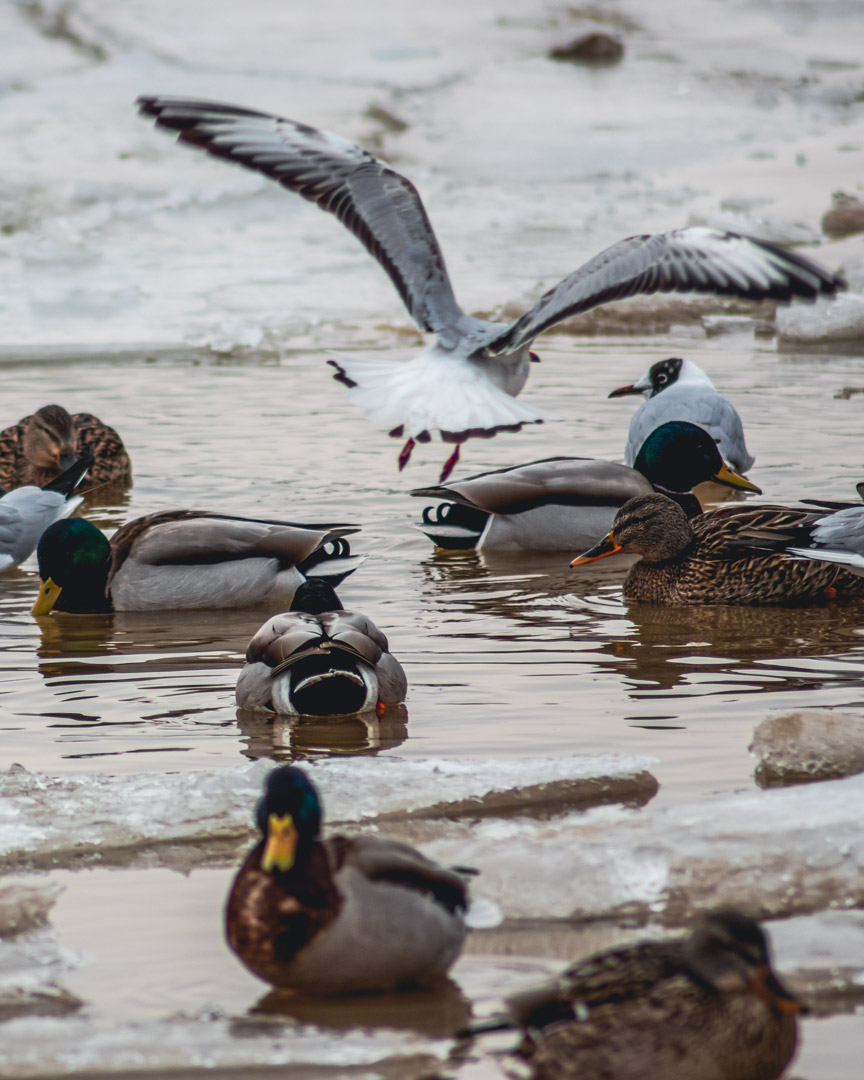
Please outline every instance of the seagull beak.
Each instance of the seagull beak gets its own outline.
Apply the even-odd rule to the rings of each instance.
[[[612,398],[641,393],[641,389],[639,389],[637,384],[630,384],[619,387],[608,394],[608,398]]]
[[[612,555],[623,549],[615,542],[611,530],[606,536],[590,549],[570,562],[570,566],[573,567],[587,564]]]
[[[261,861],[262,870],[269,872],[276,868],[283,872],[290,870],[294,864],[298,839],[298,834],[291,815],[279,816],[271,813],[268,818],[268,828],[264,851]]]
[[[50,577],[44,582],[40,581],[40,591],[38,596],[31,609],[32,616],[39,616],[49,614],[53,609],[62,590]]]
[[[794,1015],[806,1015],[809,1011],[780,981],[767,965],[761,965],[753,969],[748,982],[748,986],[751,992],[782,1013]]]
[[[717,483],[737,489],[748,491],[758,494],[762,494],[762,490],[757,486],[740,474],[736,472],[724,463],[720,469],[712,478]]]

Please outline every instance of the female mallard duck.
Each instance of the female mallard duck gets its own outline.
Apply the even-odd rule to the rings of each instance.
[[[318,791],[301,769],[282,765],[268,775],[255,818],[263,839],[249,852],[234,880],[226,906],[226,934],[229,946],[253,973],[275,986],[319,994],[339,994],[387,990],[443,976],[459,955],[465,936],[466,886],[459,875],[432,862],[411,847],[375,836],[319,838],[322,814]]]
[[[82,518],[55,523],[41,536],[37,549],[41,587],[31,614],[44,615],[53,610],[75,613],[246,607],[262,604],[288,604],[306,575],[322,576],[337,583],[359,566],[343,537],[358,530],[350,526],[307,526],[190,510],[176,510],[152,514],[127,523],[109,539],[90,522]]]
[[[70,414],[60,405],[47,405],[0,432],[0,486],[8,490],[24,485],[44,486],[86,454],[92,454],[93,463],[82,491],[109,483],[131,484],[131,463],[121,439],[115,430],[89,413]]]
[[[521,1052],[530,1060],[535,1080],[646,1080],[776,1080],[794,1054],[797,1041],[797,1015],[806,1011],[772,972],[767,936],[753,919],[730,909],[703,914],[687,938],[661,942],[651,941],[602,952],[574,964],[553,986],[514,997],[509,1004],[513,1020],[528,1031]]]
[[[624,462],[632,466],[644,440],[656,427],[669,420],[687,420],[699,425],[710,433],[717,443],[722,456],[737,472],[744,473],[752,467],[755,460],[746,447],[741,418],[732,404],[718,395],[708,375],[692,361],[679,358],[670,358],[656,363],[635,383],[620,387],[609,394],[609,398],[642,393],[645,399],[631,419]]]
[[[88,453],[43,487],[21,486],[0,497],[0,572],[18,565],[33,553],[42,534],[52,523],[71,514],[83,501],[83,497],[73,494],[86,475],[92,459]]]
[[[236,688],[236,704],[242,708],[264,710],[287,715],[349,715],[403,702],[408,685],[403,668],[390,653],[386,636],[364,615],[344,610],[331,585],[322,579],[303,582],[294,596],[290,612],[274,616],[263,625],[250,642]]]
[[[640,449],[633,468],[604,460],[581,458],[554,458],[477,475],[442,487],[412,490],[413,496],[453,499],[437,508],[433,518],[431,506],[424,511],[422,529],[437,546],[448,548],[476,548],[481,551],[508,550],[562,551],[581,544],[590,545],[610,529],[617,510],[630,498],[660,490],[676,500],[690,516],[701,513],[701,507],[691,488],[708,480],[760,494],[760,489],[725,465],[713,438],[703,429],[689,422],[669,421],[650,433]]]
[[[436,343],[403,363],[366,357],[342,357],[329,363],[371,420],[386,427],[392,437],[407,439],[397,459],[402,469],[417,443],[429,442],[434,431],[457,450],[446,460],[439,482],[444,482],[458,460],[460,444],[471,438],[491,436],[542,421],[542,413],[515,400],[528,379],[534,338],[563,320],[615,299],[659,292],[697,292],[786,301],[798,296],[811,300],[846,287],[845,280],[799,255],[758,239],[702,227],[625,238],[591,259],[543,295],[530,310],[509,325],[478,319],[464,312],[457,302],[437,240],[415,186],[389,166],[343,138],[284,118],[232,105],[181,97],[148,95],[138,98],[139,110],[184,143],[267,176],[339,218],[387,272],[420,330],[437,335]]]
[[[624,597],[629,600],[668,604],[775,604],[816,602],[826,599],[864,596],[864,579],[830,562],[790,559],[782,549],[799,528],[809,526],[827,516],[825,511],[769,506],[749,507],[725,506],[689,520],[677,504],[659,493],[630,500],[618,511],[611,531],[592,548],[572,561],[571,566],[583,565],[622,551],[643,556],[630,570],[624,583]],[[770,550],[780,539],[781,550]]]

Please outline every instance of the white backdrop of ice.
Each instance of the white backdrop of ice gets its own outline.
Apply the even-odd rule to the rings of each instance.
[[[625,906],[652,911],[678,922],[694,910],[718,905],[741,906],[758,913],[795,913],[864,903],[864,836],[860,824],[864,811],[864,776],[796,788],[746,792],[689,805],[629,811],[611,806],[541,824],[523,820],[480,822],[468,828],[453,825],[450,837],[427,844],[427,853],[444,862],[460,861],[480,868],[483,892],[500,903],[506,918],[603,916]]]
[[[794,306],[787,308],[779,308],[777,314],[777,326],[780,339],[789,342],[807,343],[864,340],[864,294],[845,293],[832,300],[821,300],[812,305]]]
[[[398,138],[384,134],[384,148],[419,186],[441,237],[458,294],[469,310],[535,297],[586,258],[621,236],[683,225],[688,213],[712,210],[722,199],[745,197],[765,215],[815,225],[837,186],[854,191],[861,175],[856,155],[842,150],[858,85],[859,46],[849,5],[736,4],[734,20],[712,0],[666,0],[648,10],[634,0],[620,0],[613,13],[628,27],[625,63],[604,71],[548,61],[546,52],[592,24],[561,3],[500,0],[490,6],[443,0],[435,5],[367,3],[356,9],[340,0],[324,0],[312,6],[219,0],[44,0],[37,4],[0,4],[0,156],[13,165],[0,199],[0,330],[4,343],[145,343],[211,340],[221,348],[251,340],[263,326],[287,341],[323,316],[333,345],[333,321],[407,319],[394,290],[346,231],[266,182],[184,150],[135,116],[132,103],[140,92],[192,94],[278,111],[358,139],[383,133],[364,113],[369,104],[384,104],[410,125]]]
[[[154,1072],[179,1068],[221,1068],[303,1063],[334,1067],[369,1065],[397,1054],[423,1054],[444,1057],[451,1044],[401,1032],[345,1031],[335,1040],[332,1033],[297,1024],[237,1022],[208,1013],[197,1016],[182,1016],[151,1023],[133,1023],[97,1028],[85,1016],[61,1019],[23,1018],[3,1024],[3,1049],[0,1061],[0,1076],[21,1080],[26,1076],[115,1070],[140,1069]],[[367,1075],[375,1077],[374,1068]]]
[[[69,853],[84,845],[114,847],[132,846],[142,841],[235,835],[252,826],[253,809],[272,762],[262,761],[216,772],[113,777],[100,774],[71,774],[59,778],[14,767],[0,776],[0,858],[10,861],[17,857]],[[409,811],[442,803],[481,799],[490,793],[556,781],[597,778],[626,778],[645,771],[650,760],[613,755],[601,755],[507,761],[403,760],[396,757],[321,760],[308,770],[322,793],[326,821],[346,822]]]

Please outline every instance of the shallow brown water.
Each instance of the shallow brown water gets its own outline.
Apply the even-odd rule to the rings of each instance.
[[[754,762],[746,750],[756,723],[772,709],[860,705],[864,699],[864,610],[834,605],[808,610],[626,610],[618,597],[624,571],[611,564],[571,571],[567,553],[526,558],[439,553],[412,527],[425,504],[405,492],[433,481],[443,455],[439,446],[423,448],[402,476],[395,471],[395,442],[371,431],[327,374],[322,353],[309,351],[284,358],[223,363],[206,356],[74,360],[0,367],[0,388],[10,422],[48,399],[87,407],[121,429],[135,464],[135,486],[120,504],[91,503],[90,515],[108,529],[137,514],[186,505],[302,520],[357,521],[363,529],[351,544],[370,558],[340,590],[345,604],[368,612],[386,631],[410,678],[407,718],[395,714],[372,730],[360,723],[269,725],[236,716],[232,691],[248,639],[266,615],[260,611],[29,617],[36,581],[31,567],[0,578],[0,677],[4,757],[37,771],[157,772],[221,767],[250,756],[305,757],[328,752],[489,758],[611,751],[655,757],[660,800],[675,801],[751,787]],[[563,452],[620,458],[631,407],[605,395],[666,355],[687,355],[706,369],[741,412],[757,463],[751,475],[773,502],[808,495],[850,499],[861,473],[861,397],[837,397],[844,386],[864,384],[863,359],[828,353],[784,354],[744,333],[710,339],[686,330],[652,340],[549,338],[529,392],[562,420],[466,448],[463,473]],[[198,870],[188,878],[152,869],[54,874],[67,887],[53,918],[61,943],[81,953],[83,964],[65,980],[86,1001],[95,1025],[217,1008],[234,1015],[256,1006],[263,988],[234,961],[221,942],[220,909],[229,871]],[[502,944],[480,934],[454,972],[459,989],[453,1001],[399,1005],[405,1024],[429,1033],[456,1009],[490,1009],[502,993],[540,978],[560,958],[620,940],[628,931],[613,927],[513,939],[514,958],[498,955]],[[842,1018],[809,1022],[800,1075],[844,1079],[859,1031]],[[464,1067],[465,1078],[497,1075],[498,1066],[486,1058]],[[302,1018],[328,1027],[336,1021],[326,1012]]]
[[[341,589],[345,604],[368,612],[385,630],[410,679],[407,724],[397,718],[370,738],[354,724],[340,732],[270,730],[280,754],[387,747],[409,755],[503,756],[609,750],[655,755],[662,800],[750,784],[753,764],[746,751],[753,726],[772,708],[860,704],[864,653],[864,618],[859,608],[839,605],[809,609],[625,609],[618,600],[623,567],[569,568],[567,553],[528,557],[437,552],[413,526],[426,503],[405,493],[432,480],[443,456],[440,446],[422,447],[404,475],[395,470],[396,443],[372,432],[328,374],[321,354],[301,353],[279,362],[173,359],[70,362],[0,368],[0,387],[10,420],[48,399],[84,404],[121,429],[133,456],[136,480],[126,505],[99,505],[97,492],[88,511],[104,528],[157,509],[186,506],[305,520],[357,521],[363,528],[351,544],[370,558]],[[267,751],[268,731],[236,719],[232,690],[246,645],[265,612],[122,613],[111,616],[30,618],[35,576],[27,568],[1,578],[0,684],[8,759],[42,771],[103,768],[124,771],[200,768]],[[684,353],[707,369],[741,413],[757,463],[751,475],[773,502],[807,495],[850,499],[861,473],[861,397],[836,397],[843,387],[864,382],[862,358],[828,354],[783,354],[743,333],[708,340],[689,330],[646,346],[636,340],[550,338],[529,392],[563,419],[521,433],[467,445],[463,473],[563,452],[619,457],[632,405],[604,396],[659,357]]]

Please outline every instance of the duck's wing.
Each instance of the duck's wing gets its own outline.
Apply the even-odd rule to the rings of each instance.
[[[115,482],[128,483],[131,479],[131,462],[125,447],[118,432],[93,414],[85,413],[77,413],[72,416],[79,452],[89,451],[93,456],[93,464],[88,475],[88,483],[92,486]]]
[[[23,437],[27,423],[31,420],[31,416],[26,416],[18,423],[10,426],[0,431],[0,488],[4,492],[21,483],[21,471],[24,465],[23,444]]]
[[[140,96],[137,103],[142,114],[154,118],[158,127],[178,132],[179,141],[261,173],[334,215],[354,234],[389,275],[413,319],[425,331],[441,333],[467,318],[456,302],[439,246],[417,190],[408,180],[380,160],[341,137],[270,114],[214,102],[171,96]]]
[[[360,872],[371,881],[387,882],[430,894],[451,912],[464,911],[468,903],[467,887],[462,876],[453,870],[448,869],[427,858],[410,846],[395,841],[373,836],[354,837],[336,836],[324,842],[336,880],[339,871],[348,866]]]
[[[130,556],[141,562],[153,565],[172,565],[225,562],[244,559],[257,555],[273,557],[286,567],[298,565],[325,546],[359,530],[354,526],[310,527],[187,510],[163,512],[136,519],[121,528],[111,539],[113,576]]]
[[[718,508],[691,519],[691,525],[699,541],[701,552],[709,551],[716,556],[740,557],[748,553],[782,553],[802,532],[824,516],[824,511],[774,505],[743,507],[733,505]]]
[[[864,573],[864,505],[858,504],[826,515],[810,526],[797,530],[792,543],[785,549],[787,554],[817,561],[824,561],[846,566],[858,574]]]
[[[658,234],[633,236],[616,243],[587,262],[550,290],[524,315],[485,345],[484,355],[494,356],[516,352],[539,334],[564,319],[610,301],[641,294],[661,292],[695,292],[737,296],[748,299],[788,301],[795,297],[811,300],[846,288],[846,280],[803,256],[762,240],[704,227],[691,227]]]
[[[448,500],[489,513],[506,514],[520,513],[545,505],[620,505],[627,499],[652,492],[653,488],[643,476],[629,467],[600,459],[556,457],[514,467],[483,473],[441,486],[412,490],[413,496]]]

